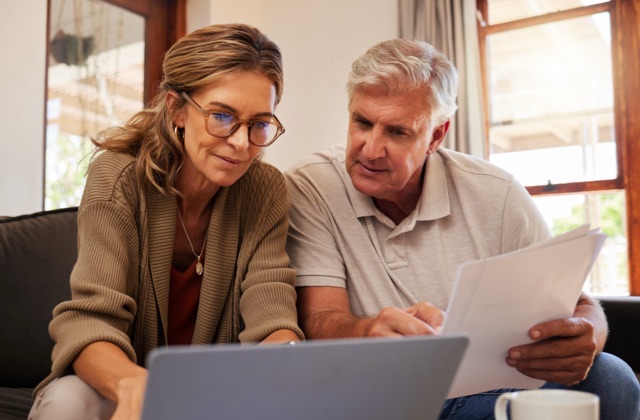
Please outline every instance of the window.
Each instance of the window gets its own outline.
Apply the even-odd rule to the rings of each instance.
[[[50,41],[48,51],[46,150],[44,203],[47,210],[78,205],[84,188],[85,176],[93,148],[90,138],[105,128],[123,123],[153,98],[161,76],[161,63],[163,54],[176,39],[184,33],[185,0],[138,0],[49,0],[49,25]]]
[[[104,2],[50,0],[50,16],[56,20],[50,24],[50,54],[48,72],[45,191],[45,209],[78,206],[83,191],[85,176],[93,147],[90,138],[109,126],[123,123],[132,115],[143,107],[144,29],[144,18]]]
[[[635,262],[633,256],[640,252],[640,228],[635,221],[640,215],[633,205],[637,201],[638,175],[632,173],[630,162],[640,156],[632,143],[640,134],[634,121],[640,110],[637,96],[628,92],[639,87],[633,69],[637,68],[639,52],[633,48],[640,38],[634,16],[640,12],[640,2],[621,0],[478,0],[479,31],[487,112],[486,121],[489,160],[512,173],[528,188],[555,235],[586,223],[602,229],[609,236],[585,286],[594,294],[640,294],[640,261]]]

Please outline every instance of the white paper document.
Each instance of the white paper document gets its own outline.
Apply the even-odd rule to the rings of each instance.
[[[510,253],[462,264],[459,268],[442,333],[463,333],[470,337],[470,343],[449,393],[449,398],[502,388],[532,389],[541,386],[543,381],[527,377],[506,364],[507,351],[511,347],[532,342],[528,335],[528,330],[538,323],[571,316],[578,300],[585,280],[605,240],[605,235],[584,225],[570,232]]]

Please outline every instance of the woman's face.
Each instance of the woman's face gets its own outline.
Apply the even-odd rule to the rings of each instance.
[[[232,185],[243,175],[260,152],[261,148],[248,142],[248,127],[243,123],[231,136],[224,138],[213,136],[207,132],[205,119],[200,111],[188,103],[174,118],[175,125],[184,129],[185,160],[180,174],[188,176],[188,183],[196,189],[215,189]],[[242,72],[225,76],[193,92],[190,96],[203,110],[212,110],[217,113],[234,116],[242,121],[251,121],[273,115],[276,98],[276,93],[273,83],[266,77],[256,73]]]

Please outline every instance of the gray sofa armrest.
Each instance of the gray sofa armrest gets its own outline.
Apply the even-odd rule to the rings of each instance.
[[[55,305],[70,298],[69,277],[77,256],[77,208],[69,208],[4,219],[0,220],[0,320],[0,387],[33,388],[50,373],[52,342],[48,333],[48,325],[52,318],[52,311]]]
[[[606,314],[609,325],[609,336],[604,351],[615,355],[619,357],[629,364],[636,373],[640,373],[640,297],[636,296],[604,296],[598,298]]]

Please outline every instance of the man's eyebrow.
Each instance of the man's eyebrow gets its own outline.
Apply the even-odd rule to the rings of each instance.
[[[414,130],[410,127],[404,125],[398,124],[393,124],[391,125],[387,125],[386,128],[390,130],[394,130],[401,131],[406,133],[413,134],[414,132]]]
[[[394,131],[401,131],[406,133],[411,136],[416,135],[416,131],[413,127],[409,125],[395,124],[384,125],[385,130]],[[369,119],[360,113],[356,111],[351,111],[351,120],[359,120],[365,122],[370,123]]]
[[[355,112],[351,112],[351,115],[352,119],[360,119],[366,121],[370,121],[366,117],[359,113],[354,111]]]

